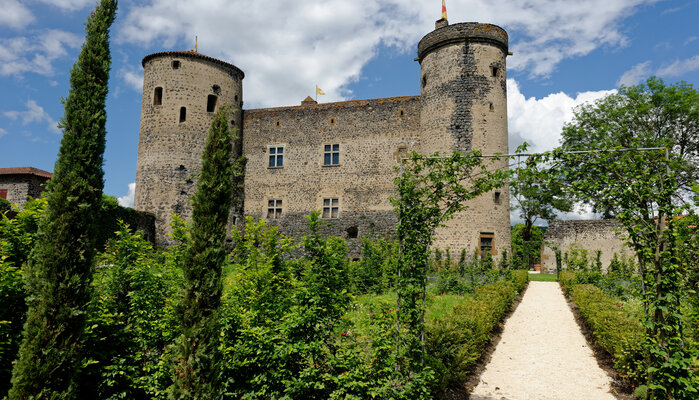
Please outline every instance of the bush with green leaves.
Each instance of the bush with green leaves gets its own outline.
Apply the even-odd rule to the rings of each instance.
[[[581,316],[590,327],[597,342],[609,352],[613,357],[615,368],[621,375],[635,384],[643,383],[647,377],[648,360],[645,348],[646,335],[643,323],[637,318],[628,314],[622,303],[605,294],[598,288],[589,284],[576,284],[571,291],[571,299],[575,302]]]
[[[492,332],[508,311],[517,294],[525,287],[528,281],[527,271],[513,271],[509,278],[475,289],[473,297],[467,297],[442,319],[438,319],[428,324],[426,332],[427,363],[437,374],[431,388],[433,398],[448,398],[463,389],[463,383],[481,355],[492,336]]]
[[[157,253],[150,242],[144,240],[140,232],[132,233],[127,225],[121,222],[115,237],[107,242],[105,251],[98,256],[98,267],[93,285],[95,289],[89,315],[86,351],[89,356],[80,387],[82,397],[105,399],[130,398],[134,399],[163,397],[172,380],[170,368],[166,363],[166,349],[180,333],[176,308],[182,286],[182,274],[179,266],[171,262],[172,258],[163,253]],[[170,249],[176,251],[178,245]]]
[[[360,294],[373,293],[380,294],[395,287],[397,262],[398,256],[398,248],[397,243],[387,241],[380,238],[372,239],[364,237],[362,243],[362,256],[360,260],[351,262],[349,266],[349,273],[352,284],[352,291],[356,294]]]

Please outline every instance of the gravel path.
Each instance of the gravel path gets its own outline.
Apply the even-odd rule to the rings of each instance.
[[[471,395],[471,400],[615,400],[610,391],[611,379],[598,365],[580,330],[557,282],[531,282],[521,302],[506,323],[500,340],[476,387]]]

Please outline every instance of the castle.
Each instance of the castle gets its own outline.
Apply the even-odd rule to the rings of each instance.
[[[485,154],[507,153],[506,60],[508,53],[508,34],[498,26],[474,22],[451,24],[443,19],[437,21],[436,28],[419,41],[416,61],[420,62],[421,95],[318,104],[309,97],[298,106],[243,110],[242,70],[229,63],[189,51],[174,51],[151,54],[143,58],[144,79],[134,208],[155,214],[157,244],[167,244],[171,212],[187,218],[192,214],[189,199],[196,189],[196,180],[210,123],[217,108],[225,104],[236,110],[230,122],[239,133],[234,153],[246,155],[247,163],[244,179],[244,198],[231,209],[230,225],[239,224],[244,216],[250,216],[280,227],[281,232],[298,238],[308,231],[305,217],[316,209],[326,221],[324,234],[347,238],[352,255],[358,255],[361,238],[367,236],[389,237],[394,233],[397,220],[389,200],[394,194],[395,165],[411,151],[428,154],[479,149]],[[510,246],[510,212],[508,187],[502,187],[468,202],[468,208],[437,231],[433,246],[455,252],[480,248],[497,256]],[[507,161],[502,159],[496,167],[507,168]]]

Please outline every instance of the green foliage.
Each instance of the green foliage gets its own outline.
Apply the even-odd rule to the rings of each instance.
[[[483,163],[479,152],[475,151],[465,155],[457,152],[442,158],[438,153],[428,158],[414,153],[400,166],[400,176],[395,179],[398,197],[392,200],[398,219],[397,234],[401,255],[398,265],[398,326],[406,326],[407,334],[398,336],[399,350],[407,360],[407,372],[419,371],[423,370],[424,350],[423,338],[424,330],[424,307],[426,274],[429,263],[429,248],[435,229],[459,211],[464,210],[466,201],[505,184],[508,175],[507,171],[498,170],[492,171]]]
[[[646,338],[644,325],[637,319],[628,315],[621,303],[606,295],[597,287],[587,284],[580,284],[573,287],[571,293],[571,298],[577,306],[582,317],[591,328],[597,342],[611,354],[614,360],[615,369],[623,376],[636,384],[644,382],[646,378],[646,373],[648,366],[647,354],[644,347]]]
[[[516,269],[529,269],[530,265],[539,263],[540,259],[541,248],[543,244],[543,238],[545,230],[535,225],[529,226],[529,240],[525,239],[527,227],[526,224],[517,224],[512,227],[511,234],[512,260],[512,266]]]
[[[466,377],[481,356],[486,345],[490,340],[492,332],[507,312],[517,294],[526,286],[528,278],[526,271],[514,271],[511,280],[502,280],[476,289],[473,296],[456,305],[448,315],[427,325],[426,342],[427,363],[436,373],[436,378],[432,386],[432,398],[452,398],[451,394],[460,393]]]
[[[105,252],[98,257],[98,270],[94,280],[95,293],[90,309],[86,347],[86,351],[90,357],[80,383],[80,395],[84,398],[115,399],[120,398],[140,399],[162,397],[171,380],[169,366],[165,362],[164,350],[180,333],[176,308],[179,292],[182,286],[182,275],[177,265],[167,261],[166,255],[155,253],[150,242],[144,240],[140,232],[132,233],[127,225],[122,222],[115,236],[106,245]]]
[[[100,210],[98,229],[96,237],[96,243],[98,250],[103,251],[104,247],[108,240],[114,237],[116,232],[121,230],[121,221],[130,226],[133,232],[139,228],[145,227],[148,222],[151,222],[153,217],[144,212],[125,207],[120,206],[117,199],[113,196],[103,195]]]
[[[620,88],[619,92],[577,109],[574,120],[563,128],[563,151],[579,151],[599,148],[606,151],[581,153],[564,153],[559,150],[553,151],[554,158],[562,161],[559,171],[578,199],[594,206],[596,210],[615,216],[625,229],[637,255],[646,293],[644,300],[648,314],[645,324],[649,333],[648,349],[651,357],[648,386],[651,398],[667,398],[687,396],[686,382],[690,381],[693,373],[682,335],[682,313],[680,306],[684,291],[679,245],[675,239],[679,215],[690,211],[682,195],[690,193],[692,185],[696,184],[699,168],[699,110],[696,106],[699,96],[692,86],[684,83],[666,86],[661,79],[651,78],[642,85]],[[620,148],[649,148],[660,147],[665,151],[609,151]]]
[[[564,253],[563,260],[563,265],[566,270],[575,271],[587,271],[590,267],[592,261],[589,256],[588,250],[574,244],[570,246],[569,251]]]
[[[389,242],[379,238],[374,240],[364,237],[362,244],[362,257],[359,261],[350,263],[349,268],[349,272],[353,293],[358,294],[374,293],[379,294],[383,293],[395,287],[397,261],[398,259],[398,247],[397,243]]]
[[[10,202],[7,200],[3,198],[0,198],[0,214],[4,214],[8,211],[10,211],[12,210],[12,206]]]
[[[221,397],[219,335],[218,310],[221,302],[222,284],[221,278],[223,265],[226,261],[225,238],[228,219],[234,193],[233,187],[234,169],[232,161],[233,135],[229,128],[228,121],[229,107],[221,107],[214,116],[202,156],[202,168],[196,193],[193,198],[191,238],[182,263],[184,278],[184,294],[180,308],[182,335],[178,341],[178,350],[172,392],[173,398],[209,399]]]
[[[29,307],[18,358],[13,370],[10,399],[41,398],[74,398],[78,389],[75,379],[83,361],[81,342],[85,325],[85,312],[90,296],[90,283],[92,279],[97,215],[101,201],[103,182],[102,166],[105,143],[105,104],[110,63],[109,29],[114,19],[117,5],[115,0],[103,0],[86,22],[86,42],[71,73],[71,90],[64,104],[65,115],[61,122],[63,134],[53,177],[47,185],[47,205],[45,216],[40,220],[36,245],[25,271]]]
[[[11,220],[5,215],[0,216],[0,302],[3,306],[0,310],[0,397],[5,396],[10,388],[10,381],[12,369],[12,362],[15,360],[21,339],[22,328],[27,308],[25,303],[26,293],[22,280],[22,270],[34,245],[38,228],[38,222],[46,203],[45,199],[35,199],[27,202],[23,209],[15,209],[15,217]]]

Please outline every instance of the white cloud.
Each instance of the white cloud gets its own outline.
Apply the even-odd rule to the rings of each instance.
[[[624,72],[617,82],[617,86],[630,86],[635,85],[652,74],[650,66],[652,61],[645,61],[645,62],[637,64],[628,71]]]
[[[140,93],[143,89],[143,70],[139,68],[137,69],[132,69],[125,67],[119,70],[118,74],[129,87],[134,90]]]
[[[94,5],[96,0],[38,0],[45,4],[54,6],[65,10],[72,11],[78,10],[83,8],[89,5]]]
[[[0,76],[20,76],[27,72],[31,72],[48,76],[54,73],[52,64],[56,59],[68,55],[68,48],[76,49],[82,45],[82,38],[72,33],[59,30],[49,30],[33,37],[0,38]]]
[[[23,125],[26,125],[36,123],[46,123],[47,129],[51,132],[57,134],[61,133],[57,125],[58,125],[57,121],[52,118],[44,109],[33,100],[28,100],[26,104],[27,108],[25,111],[5,111],[3,114],[7,117],[13,120],[21,120]]]
[[[573,109],[582,104],[592,102],[605,96],[617,92],[613,90],[593,91],[578,93],[574,98],[563,92],[549,94],[545,98],[538,99],[533,97],[527,98],[520,92],[517,82],[513,79],[507,79],[509,142],[511,152],[525,141],[530,145],[528,152],[538,152],[550,150],[560,144],[561,132],[564,123],[572,121],[573,115]]]
[[[671,77],[675,77],[680,76],[686,73],[694,71],[699,69],[699,55],[696,55],[690,58],[682,60],[677,60],[671,64],[660,68],[657,72],[658,76]]]
[[[183,42],[187,44],[185,50],[193,48],[195,35],[199,37],[199,51],[233,63],[245,71],[245,99],[248,107],[297,104],[318,85],[329,94],[323,100],[334,101],[352,97],[346,86],[359,78],[362,68],[375,55],[379,44],[394,46],[404,51],[414,52],[417,41],[425,34],[434,29],[434,21],[440,16],[438,3],[415,0],[309,0],[301,1],[281,0],[264,2],[205,0],[194,2],[186,0],[152,0],[127,11],[120,30],[116,33],[117,41],[161,46],[164,50],[177,49]],[[658,0],[590,0],[583,2],[571,2],[567,0],[534,0],[516,3],[506,0],[456,0],[447,5],[451,22],[472,21],[492,22],[506,28],[511,35],[514,56],[508,59],[510,68],[529,71],[533,76],[545,76],[551,73],[562,60],[587,54],[601,46],[623,46],[628,41],[621,32],[621,21],[633,13],[638,6],[652,3]]]
[[[5,129],[1,128],[0,129],[0,138],[1,138],[7,134],[7,131]]]
[[[124,196],[118,198],[118,202],[122,207],[126,207],[133,208],[134,204],[135,188],[135,182],[133,183],[129,183],[128,186],[128,193]]]
[[[3,10],[0,14],[0,26],[8,26],[12,28],[19,29],[23,28],[33,22],[35,18],[28,8],[16,0],[0,0],[0,10]]]

